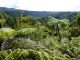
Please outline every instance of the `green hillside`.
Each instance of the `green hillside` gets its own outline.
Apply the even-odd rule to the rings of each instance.
[[[37,12],[31,11],[26,11],[18,10],[11,8],[2,8],[1,6],[0,11],[0,60],[80,60],[80,13],[78,12],[41,12],[35,11]]]

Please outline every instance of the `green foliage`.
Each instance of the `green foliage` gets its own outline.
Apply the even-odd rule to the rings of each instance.
[[[25,49],[34,49],[35,50],[47,48],[40,42],[38,42],[31,40],[29,39],[31,38],[25,39],[27,38],[20,38],[18,39],[14,39],[9,43],[11,44],[8,44],[7,48],[10,49],[8,48],[12,49],[16,49],[18,48]]]
[[[9,28],[1,28],[0,31],[0,40],[5,40],[12,39],[15,35],[15,31],[13,29]]]
[[[61,28],[62,26],[64,28],[69,26],[69,20],[65,19],[61,19],[63,20],[59,20],[59,24]]]
[[[77,27],[70,27],[69,30],[71,32],[71,36],[74,37],[76,37],[80,35],[80,29]]]
[[[26,16],[22,17],[21,16],[22,22],[24,22],[29,23],[31,19],[30,17]]]
[[[79,59],[80,50],[79,52],[80,48],[80,37],[75,37],[77,38],[72,37],[71,39],[73,40],[69,41],[66,41],[68,42],[62,41],[61,43],[59,47],[58,46],[59,50],[61,50],[63,54],[66,54],[70,56],[71,57],[78,57]]]
[[[66,37],[67,38],[71,36],[71,32],[68,30],[60,30],[60,33],[61,37]]]
[[[45,51],[42,50],[41,51],[31,50],[30,49],[29,50],[24,50],[24,49],[21,50],[21,49],[17,49],[13,51],[12,50],[7,50],[7,51],[0,51],[0,60],[18,60],[19,59],[19,60],[29,60],[29,59],[32,59],[32,60],[64,60],[65,59],[65,60],[70,60],[63,56],[62,54],[61,56],[59,55],[59,52],[57,51],[54,52],[54,54],[51,55],[49,55],[49,53],[51,54],[50,52],[52,51],[49,51],[49,53]],[[57,53],[56,55],[55,53]],[[52,55],[54,55],[53,57]],[[61,53],[60,53],[61,54]],[[55,55],[54,54],[55,54]],[[56,57],[57,56],[57,57]],[[59,56],[60,56],[60,57]]]
[[[75,38],[73,36],[72,39],[70,43],[72,50],[72,55],[74,56],[78,56],[79,58],[80,50],[80,36]]]
[[[72,20],[74,21],[70,22],[72,27],[76,27],[77,25],[77,20]]]
[[[35,32],[36,28],[23,28],[25,29],[21,29],[16,32],[16,36],[23,37],[30,37],[28,36]]]
[[[52,27],[57,25],[58,21],[59,20],[52,17],[52,19],[48,20],[47,25]]]
[[[5,19],[0,19],[0,23],[3,28],[3,24],[6,22]]]
[[[16,28],[17,26],[17,29],[26,28],[31,27],[30,22],[31,24],[31,18],[27,16],[23,16],[25,17],[17,17],[15,20],[14,25],[15,23],[14,27]]]
[[[76,17],[77,21],[77,25],[80,26],[80,12],[78,12]]]
[[[58,26],[57,25],[58,23],[59,27],[68,27],[69,25],[69,20],[65,19],[60,20],[53,18],[51,19],[47,22],[48,27],[49,26],[53,28]]]
[[[73,58],[80,58],[80,30],[79,26],[80,24],[79,19],[80,21],[80,17],[79,13],[77,16],[77,20],[71,21],[68,20],[64,18],[65,19],[61,19],[62,17],[59,19],[57,19],[51,16],[46,17],[38,19],[36,17],[34,20],[34,18],[23,15],[24,16],[16,15],[18,17],[12,18],[14,17],[12,16],[16,14],[12,14],[10,16],[6,14],[2,13],[0,13],[0,23],[1,27],[11,27],[9,28],[1,28],[0,31],[0,46],[3,51],[0,51],[0,60],[71,60]],[[11,29],[12,28],[14,29]]]

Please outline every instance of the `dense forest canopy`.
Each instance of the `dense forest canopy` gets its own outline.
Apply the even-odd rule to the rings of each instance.
[[[30,11],[22,10],[23,12],[24,17],[25,16],[29,16],[35,18],[40,18],[48,16],[52,16],[58,19],[64,19],[75,20],[77,18],[75,17],[77,14],[77,12],[58,12],[54,11],[56,12],[46,11]],[[12,8],[10,8],[0,7],[0,11],[2,11],[9,15],[13,17],[17,17],[20,16],[21,12],[22,14],[21,10],[16,9]]]
[[[0,10],[0,60],[79,60],[80,58],[80,12],[46,12],[42,11],[44,12],[33,11],[19,10],[11,8],[5,8],[1,7]]]

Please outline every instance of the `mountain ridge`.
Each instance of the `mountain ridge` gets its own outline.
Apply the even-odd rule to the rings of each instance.
[[[49,11],[36,11],[22,10],[13,8],[1,7],[0,6],[0,11],[2,11],[9,15],[16,17],[20,16],[20,15],[22,12],[24,16],[29,16],[43,18],[41,17],[52,16],[59,19],[65,19],[74,20],[77,13],[78,12],[63,12]]]

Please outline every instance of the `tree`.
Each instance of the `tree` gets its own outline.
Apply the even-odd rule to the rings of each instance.
[[[70,23],[69,25],[69,20],[65,19],[61,19],[63,20],[59,20],[59,24],[61,28],[65,28],[69,27]]]
[[[80,12],[78,12],[77,15],[76,20],[77,18],[77,26],[80,27]]]
[[[77,25],[77,20],[74,20],[70,22],[70,26],[72,27],[76,27]]]
[[[31,23],[31,18],[27,16],[22,16],[24,17],[19,18],[21,17],[17,17],[15,23],[15,28],[19,29],[22,28],[30,27]]]
[[[59,42],[61,39],[60,31],[62,28],[65,29],[68,27],[69,27],[69,20],[65,19],[59,20],[53,17],[54,18],[50,17],[53,19],[48,20],[47,25],[53,29],[54,30],[56,30],[57,34],[59,37]]]
[[[47,22],[48,26],[49,26],[53,29],[57,28],[56,29],[56,31],[58,35],[59,39],[60,42],[61,40],[61,36],[59,30],[60,30],[59,27],[59,20],[54,18],[53,18]]]

